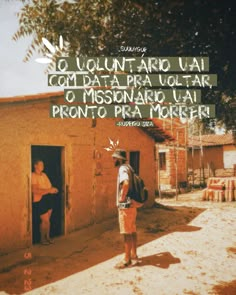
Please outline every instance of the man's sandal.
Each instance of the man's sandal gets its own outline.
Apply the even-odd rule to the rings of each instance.
[[[131,258],[132,260],[132,266],[138,265],[140,262],[140,260],[137,255],[136,256]]]
[[[115,265],[115,268],[118,269],[123,269],[129,267],[131,264],[131,260],[127,261],[129,262],[122,261]]]
[[[39,243],[44,246],[50,245],[49,241],[45,240],[44,240]]]
[[[54,240],[50,239],[47,239],[47,242],[50,244],[55,244]]]

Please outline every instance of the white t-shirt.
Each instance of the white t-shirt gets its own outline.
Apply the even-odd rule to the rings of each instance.
[[[121,165],[119,168],[118,173],[117,182],[117,186],[116,203],[117,207],[119,203],[119,198],[121,190],[121,183],[126,180],[133,182],[132,181],[132,179],[130,179],[131,175],[130,169],[125,165]],[[143,204],[135,201],[136,200],[131,199],[131,207],[133,208],[137,208],[142,207]],[[129,183],[129,186],[132,186],[132,184],[133,183]]]
[[[39,189],[48,189],[52,187],[51,183],[49,179],[45,173],[43,172],[40,174],[38,174],[34,172],[33,171],[31,179],[32,185],[37,185]]]
[[[117,183],[117,187],[116,202],[117,206],[119,202],[119,199],[120,193],[121,191],[121,187],[120,185],[123,181],[128,180],[129,182],[129,170],[127,166],[123,165],[122,164],[119,168],[118,172]]]
[[[36,174],[38,173],[33,172],[31,176],[31,184],[33,185],[37,185],[37,188],[40,189],[49,189],[53,186],[52,185],[49,179],[46,174],[42,172],[41,174]],[[40,194],[33,194],[33,200],[34,202],[39,201],[42,197],[42,195]]]

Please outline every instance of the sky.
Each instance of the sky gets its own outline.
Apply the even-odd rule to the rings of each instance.
[[[31,41],[31,37],[22,38],[17,41],[12,40],[12,36],[17,30],[18,26],[18,22],[16,14],[20,9],[22,5],[21,3],[15,0],[8,1],[0,0],[0,76],[1,82],[0,93],[0,97],[8,97],[41,93],[58,91],[63,90],[59,87],[47,87],[47,76],[44,72],[48,66],[36,62],[35,59],[42,56],[35,55],[27,63],[23,62],[27,49]]]

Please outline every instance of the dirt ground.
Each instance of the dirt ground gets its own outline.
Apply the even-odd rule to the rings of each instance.
[[[230,295],[236,294],[236,233],[235,229],[236,211],[236,202],[228,203],[221,203],[201,202],[199,192],[179,195],[178,202],[173,199],[161,199],[151,208],[139,210],[137,222],[138,232],[138,252],[140,259],[140,265],[121,270],[114,269],[114,265],[123,258],[123,242],[118,230],[117,217],[100,224],[57,239],[55,245],[45,246],[37,245],[29,249],[0,258],[6,264],[0,270],[0,294],[15,294],[44,295],[48,294],[69,295],[107,295],[130,294],[143,295],[180,295],[184,294],[201,295],[207,294]]]

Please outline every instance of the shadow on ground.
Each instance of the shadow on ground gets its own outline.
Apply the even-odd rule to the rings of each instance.
[[[96,228],[89,228],[75,234],[73,240],[69,236],[58,239],[55,245],[51,245],[47,249],[37,246],[33,247],[33,256],[30,264],[24,265],[19,265],[14,268],[7,269],[1,275],[0,283],[1,289],[11,294],[22,294],[24,290],[24,281],[28,278],[25,274],[26,269],[31,272],[30,278],[32,289],[63,279],[71,275],[108,260],[123,252],[123,240],[119,232],[117,218],[113,218],[100,226],[101,231],[96,231]],[[137,220],[138,238],[138,247],[173,232],[187,232],[200,230],[202,229],[188,224],[206,209],[181,206],[173,207],[156,204],[153,208],[143,208],[139,209]],[[164,252],[149,256],[142,257],[142,261],[140,266],[151,265],[165,269],[167,269],[171,264],[180,263],[180,259],[172,256],[170,252]],[[90,238],[85,236],[90,232]],[[91,235],[92,230],[94,235]]]
[[[153,255],[147,256],[142,257],[142,258],[138,265],[139,266],[151,265],[157,267],[165,269],[170,268],[168,267],[172,264],[180,263],[181,261],[179,258],[175,257],[169,252],[161,252],[163,253],[158,253]]]
[[[236,294],[236,280],[234,280],[230,282],[223,282],[219,284],[214,286],[212,291],[213,292],[208,294],[220,295],[231,295]]]

